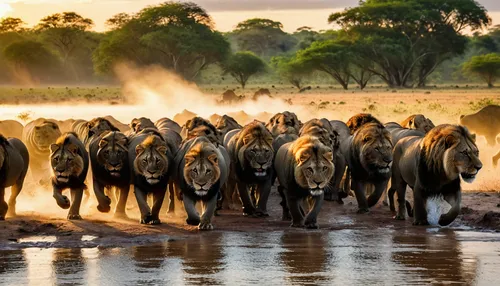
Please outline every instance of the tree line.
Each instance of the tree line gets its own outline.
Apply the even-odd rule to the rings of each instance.
[[[0,83],[30,84],[43,83],[90,83],[113,82],[115,65],[125,61],[139,66],[160,65],[190,81],[200,81],[208,71],[218,70],[222,77],[229,75],[244,88],[248,81],[255,75],[266,73],[277,75],[282,80],[300,89],[318,77],[327,78],[346,89],[354,86],[363,90],[370,82],[383,83],[392,88],[423,87],[430,82],[482,80],[491,87],[500,75],[500,25],[483,32],[492,24],[485,8],[474,0],[364,0],[356,7],[332,14],[327,19],[337,30],[315,31],[309,27],[301,27],[293,33],[284,32],[282,23],[266,19],[249,19],[238,24],[232,32],[224,33],[215,30],[212,18],[202,7],[190,2],[167,2],[146,8],[134,14],[119,13],[106,21],[108,30],[102,34],[92,31],[93,21],[73,12],[56,13],[43,18],[33,27],[28,27],[20,18],[5,18],[0,21]]]

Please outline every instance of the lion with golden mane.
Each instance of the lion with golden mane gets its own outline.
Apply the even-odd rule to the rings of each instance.
[[[392,175],[390,197],[397,191],[398,201],[398,207],[396,219],[404,220],[406,211],[405,197],[407,185],[413,189],[414,200],[413,213],[415,225],[429,225],[426,207],[429,207],[429,199],[441,196],[451,205],[451,209],[446,214],[441,214],[438,221],[439,225],[448,225],[458,216],[461,206],[461,179],[469,183],[473,181],[481,168],[482,164],[479,158],[479,152],[474,139],[466,128],[462,126],[445,124],[434,128],[424,137],[408,137],[401,140],[394,148],[394,162]]]
[[[410,116],[400,123],[403,128],[413,129],[421,131],[421,132],[426,133],[430,131],[431,129],[435,127],[434,123],[428,118],[421,114],[415,114]]]

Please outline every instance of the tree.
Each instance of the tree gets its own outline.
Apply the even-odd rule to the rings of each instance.
[[[193,3],[175,2],[166,2],[157,6],[151,6],[144,9],[135,15],[124,15],[120,14],[107,21],[112,24],[115,29],[106,35],[95,52],[93,58],[97,72],[104,73],[110,72],[116,64],[122,61],[129,61],[139,65],[158,64],[177,73],[188,80],[194,80],[201,70],[205,69],[208,65],[224,61],[230,50],[229,44],[222,34],[213,30],[213,21],[205,10]]]
[[[238,52],[228,58],[223,67],[225,74],[229,74],[245,89],[246,84],[250,77],[257,74],[265,71],[266,67],[264,61],[251,52]]]
[[[479,77],[487,83],[489,88],[492,88],[494,83],[500,76],[500,54],[491,53],[486,55],[474,56],[468,61],[463,64],[462,69],[465,74]]]
[[[23,28],[27,24],[19,18],[18,18],[6,17],[8,18],[1,19],[0,22],[0,33],[11,32],[19,32],[23,30]]]
[[[374,63],[371,71],[392,87],[407,87],[415,85],[423,86],[428,76],[444,61],[464,52],[467,44],[466,37],[460,33],[467,29],[475,31],[481,29],[492,23],[485,8],[473,0],[389,0],[368,0],[360,2],[360,6],[330,15],[329,22],[339,24],[345,32],[362,42],[366,48],[362,55],[365,60]]]
[[[261,57],[266,58],[292,50],[296,45],[296,41],[294,37],[286,33],[282,30],[283,26],[280,22],[276,22],[268,19],[253,18],[255,19],[249,19],[238,24],[233,32],[228,36],[234,37],[239,50],[242,51],[250,51]]]
[[[105,22],[106,26],[107,26],[113,30],[120,28],[121,28],[128,23],[133,19],[133,16],[129,14],[125,13],[120,13],[113,16]]]
[[[311,72],[311,67],[307,66],[302,62],[298,61],[296,57],[272,57],[271,63],[273,67],[280,77],[286,80],[298,89],[300,90],[303,86],[304,79],[309,76]]]

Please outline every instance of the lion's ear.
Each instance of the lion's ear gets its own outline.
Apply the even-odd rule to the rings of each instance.
[[[144,152],[145,150],[144,146],[140,145],[137,145],[135,149],[136,155],[138,155]]]
[[[78,150],[78,146],[74,144],[68,144],[67,147],[68,151],[74,155],[77,155]]]
[[[99,148],[102,148],[108,145],[110,143],[105,139],[103,139],[99,141]]]
[[[408,122],[408,127],[411,129],[415,129],[416,127],[415,128],[414,123],[413,119]]]
[[[453,135],[448,135],[445,140],[446,146],[446,148],[449,148],[455,144],[457,140]]]
[[[166,154],[168,149],[167,146],[165,146],[161,145],[163,146],[158,146],[156,149],[159,153],[164,154]]]
[[[52,144],[51,143],[50,148],[51,153],[54,153],[60,149],[60,146],[57,144]]]
[[[333,153],[331,152],[327,152],[323,155],[324,157],[324,158],[331,162],[333,162]]]
[[[365,143],[370,141],[371,139],[371,137],[370,136],[366,136],[363,138],[363,142],[365,142]]]
[[[191,155],[187,154],[189,155],[187,155],[184,157],[185,161],[185,162],[187,165],[191,164],[195,161],[195,157]]]
[[[308,152],[302,152],[299,157],[298,160],[299,158],[299,163],[301,164],[307,161],[311,156],[312,155]]]
[[[460,119],[463,119],[465,116],[466,115],[460,115]]]
[[[215,165],[219,164],[218,163],[218,159],[217,154],[211,154],[208,156],[208,160],[214,164]]]
[[[471,134],[471,139],[472,137],[474,144],[476,141],[476,134]]]
[[[251,136],[245,136],[243,139],[243,144],[245,145],[249,144],[251,140]]]
[[[135,130],[135,128],[137,124],[137,118],[134,118],[129,125],[130,128]]]

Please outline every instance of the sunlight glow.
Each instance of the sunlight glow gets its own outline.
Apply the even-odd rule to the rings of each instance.
[[[4,17],[5,15],[11,11],[12,11],[12,9],[10,5],[6,3],[0,3],[0,18]]]

